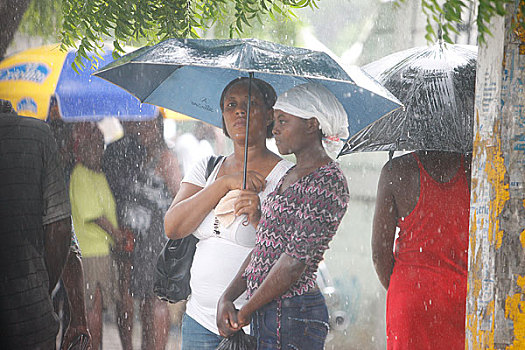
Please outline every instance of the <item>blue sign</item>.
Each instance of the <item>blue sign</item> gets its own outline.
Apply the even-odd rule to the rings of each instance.
[[[48,66],[42,63],[25,63],[6,68],[0,70],[0,81],[16,80],[20,80],[38,83],[43,83],[49,74],[50,74],[51,70]]]
[[[26,111],[32,112],[32,113],[36,114],[37,112],[37,104],[31,97],[27,97],[22,99],[17,103],[16,108],[17,112]]]

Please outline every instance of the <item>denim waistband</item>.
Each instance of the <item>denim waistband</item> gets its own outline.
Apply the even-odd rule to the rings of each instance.
[[[306,309],[319,306],[325,304],[325,299],[324,297],[318,288],[316,288],[301,295],[288,298],[280,298],[269,303],[262,307],[256,311],[259,314],[263,314],[266,310],[277,309],[277,348],[281,350],[281,322],[283,310],[292,309]]]
[[[293,307],[310,306],[314,306],[325,302],[324,296],[322,294],[319,289],[315,289],[301,295],[287,298],[281,298],[274,300],[260,308],[260,310],[268,309],[272,308],[276,308],[279,302],[281,303],[282,307]]]

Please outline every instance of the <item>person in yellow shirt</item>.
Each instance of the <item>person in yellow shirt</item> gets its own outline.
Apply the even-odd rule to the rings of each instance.
[[[118,227],[115,201],[105,176],[101,168],[101,163],[104,147],[102,133],[94,123],[77,123],[74,130],[74,150],[77,162],[72,172],[70,182],[70,196],[73,220],[80,247],[82,251],[84,268],[85,292],[88,323],[92,338],[93,350],[99,349],[102,339],[102,315],[103,307],[107,308],[114,299],[114,287],[116,281],[114,263],[110,254],[112,249],[117,252],[129,249],[128,233]]]

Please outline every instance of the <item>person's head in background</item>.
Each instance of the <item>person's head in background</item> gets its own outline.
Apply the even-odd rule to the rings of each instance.
[[[88,168],[94,171],[101,171],[101,166],[104,149],[104,141],[103,134],[94,122],[79,122],[74,124],[73,132],[74,150],[76,161],[81,163]]]
[[[16,113],[10,101],[2,99],[0,99],[0,113]]]
[[[223,131],[225,135],[234,141],[244,142],[246,131],[246,125],[247,107],[250,78],[242,77],[233,80],[225,87],[221,95],[220,102],[220,106],[222,113],[222,117]],[[276,94],[271,85],[257,78],[251,78],[251,104],[249,132],[250,138],[255,141],[261,136],[264,138],[272,138],[272,108],[276,100]]]

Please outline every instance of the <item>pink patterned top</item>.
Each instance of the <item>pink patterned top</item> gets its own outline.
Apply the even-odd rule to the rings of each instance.
[[[280,194],[278,192],[283,180],[284,176],[277,185],[275,190],[268,195],[261,205],[261,220],[257,229],[255,247],[252,252],[251,260],[244,273],[243,277],[247,279],[247,288],[248,296],[250,298],[266,277],[283,252],[307,265],[302,276],[281,297],[287,298],[304,294],[316,286],[315,276],[319,264],[345,213],[349,199],[349,193],[346,179],[338,164],[334,162],[330,162],[298,180]]]

